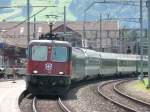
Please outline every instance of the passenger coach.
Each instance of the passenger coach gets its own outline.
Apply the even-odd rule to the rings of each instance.
[[[114,76],[133,75],[139,74],[140,70],[140,55],[125,54],[105,53],[101,52],[97,52],[93,50],[83,48],[73,47],[67,42],[63,41],[51,40],[34,40],[29,43],[28,52],[28,60],[27,69],[26,82],[27,88],[32,94],[36,95],[40,94],[41,95],[63,95],[68,91],[71,84],[71,81],[77,81],[93,77],[102,76],[106,77],[110,76]],[[144,56],[143,63],[144,63],[144,67],[143,71],[147,74],[147,60],[148,62],[147,56]]]

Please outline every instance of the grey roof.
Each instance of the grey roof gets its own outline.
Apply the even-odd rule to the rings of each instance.
[[[22,47],[26,47],[27,45],[27,23],[24,23],[19,25],[19,22],[0,22],[0,37],[3,38],[2,41],[8,43],[8,44],[17,46]],[[102,21],[102,30],[117,30],[119,29],[119,25],[118,21],[114,21],[110,20],[111,21]],[[47,23],[48,22],[36,22],[36,32],[37,38],[41,33],[45,33],[49,32],[49,27]],[[71,22],[67,22],[66,26],[70,28],[75,31],[82,30],[83,30],[83,22],[79,21],[78,22],[74,22],[70,21]],[[85,27],[86,30],[99,30],[100,24],[99,26],[99,22],[93,21],[95,22],[86,22]],[[34,28],[34,24],[35,23],[31,22],[30,27],[30,31],[31,37],[33,36]],[[53,29],[57,28],[58,27],[64,23],[62,22],[56,22],[54,25]]]

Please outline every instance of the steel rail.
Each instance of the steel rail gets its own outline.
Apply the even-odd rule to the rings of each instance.
[[[60,107],[63,112],[71,112],[62,102],[59,96],[58,101],[58,103]]]
[[[119,106],[120,107],[125,109],[131,112],[138,112],[136,110],[131,108],[116,101],[115,101],[104,94],[103,93],[101,90],[102,88],[103,87],[108,84],[111,83],[119,81],[120,80],[112,80],[114,81],[110,81],[103,84],[97,87],[98,93],[106,99]]]
[[[36,105],[37,98],[35,97],[34,96],[32,103],[32,110],[33,112],[37,112]]]
[[[122,90],[119,90],[118,86],[123,83],[127,82],[129,80],[124,80],[126,81],[122,81],[115,84],[113,88],[115,92],[116,92],[121,95],[134,101],[138,103],[140,103],[146,105],[150,107],[150,103],[146,102],[144,102],[144,101],[131,96],[126,94],[122,92],[120,91]]]

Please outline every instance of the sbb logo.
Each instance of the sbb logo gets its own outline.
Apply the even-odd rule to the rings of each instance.
[[[45,66],[46,71],[47,70],[51,70],[52,68],[52,64],[50,63],[46,63]]]

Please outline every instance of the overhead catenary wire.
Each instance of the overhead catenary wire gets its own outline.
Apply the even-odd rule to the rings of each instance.
[[[86,26],[85,28],[86,21],[87,11],[96,4],[113,4],[126,5],[131,6],[129,5],[133,6],[137,6],[135,7],[140,6],[141,6],[141,4],[140,0],[134,1],[136,0],[123,0],[125,1],[121,0],[102,0],[104,1],[100,0],[102,1],[97,0],[93,2],[84,9],[83,20],[83,42],[85,45],[86,35]],[[143,0],[142,2],[143,4],[142,3],[142,7],[146,7],[147,0]],[[139,23],[139,20],[137,21],[132,20],[132,21],[131,20],[130,18],[130,21],[127,20],[129,22],[133,22]],[[126,21],[125,19],[122,21]],[[144,5],[143,6],[144,3],[146,4]]]
[[[22,24],[29,20],[28,19],[30,19],[38,14],[41,12],[50,7],[58,7],[54,5],[53,6],[50,6],[50,5],[35,5],[35,6],[29,6],[29,7],[39,8],[39,7],[45,7],[41,9],[42,9],[23,21],[21,22],[16,25],[13,26],[8,28],[4,28],[3,30],[5,30],[6,33],[8,31],[11,30],[21,25]],[[6,6],[6,5],[0,5],[0,10],[1,8],[22,8],[22,7],[25,7],[24,5],[14,5],[14,6]],[[27,6],[26,6],[27,7]]]
[[[16,5],[12,6],[0,5],[0,8],[22,8],[27,6],[21,5]],[[34,6],[29,6],[34,8],[47,7],[47,8],[50,7],[58,7],[56,6],[47,6],[41,5],[38,5]]]
[[[140,0],[105,0],[103,1],[96,1],[94,2],[101,3],[114,4],[125,5],[138,6],[140,6]],[[148,1],[146,0],[141,1],[144,3],[145,3]],[[146,7],[146,3],[145,6],[143,3],[143,7]]]
[[[140,1],[131,1],[133,0],[128,1],[124,0],[125,1],[120,0],[122,1],[113,0],[115,1],[110,0],[112,1],[108,0],[103,0],[105,1],[95,1],[90,4],[85,10],[89,10],[92,6],[98,3],[99,5],[99,3],[104,4],[115,4],[124,5],[128,5],[131,6],[129,5],[134,6],[140,6]],[[142,7],[146,7],[146,1],[147,0],[143,0],[143,1],[145,4],[145,6],[143,3]]]
[[[3,30],[7,31],[6,32],[15,28],[21,25],[27,21],[29,20],[27,19],[25,19],[25,20],[11,27],[3,29]],[[30,15],[30,19],[38,14],[46,9],[48,7],[46,7],[42,8],[42,9],[31,16]]]

